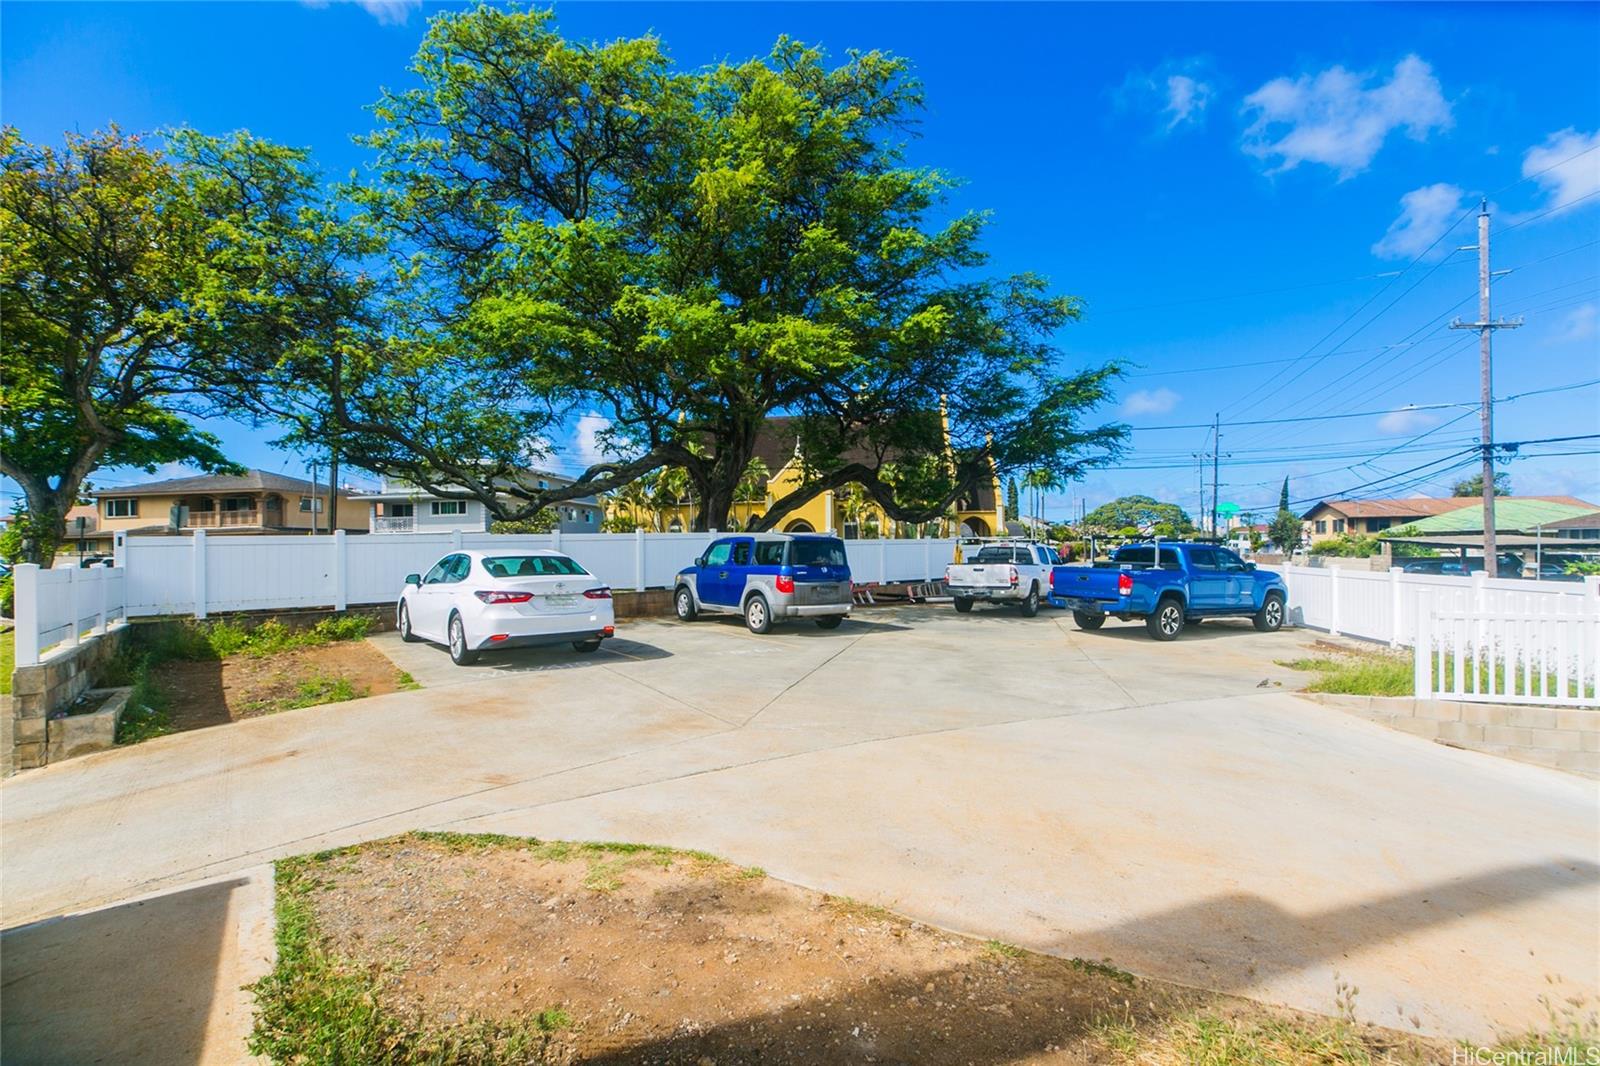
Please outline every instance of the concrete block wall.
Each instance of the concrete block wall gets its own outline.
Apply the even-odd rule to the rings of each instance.
[[[1448,701],[1419,700],[1409,697],[1376,697],[1305,693],[1318,702],[1352,712],[1389,727],[1438,742],[1570,772],[1600,780],[1600,710]]]
[[[7,775],[47,764],[48,715],[54,710],[69,705],[91,687],[106,662],[116,655],[127,638],[129,626],[119,624],[101,635],[84,638],[77,646],[57,649],[36,665],[16,668],[12,680],[12,694],[1,709],[7,720],[0,732],[0,741],[8,741],[0,755],[0,769]]]

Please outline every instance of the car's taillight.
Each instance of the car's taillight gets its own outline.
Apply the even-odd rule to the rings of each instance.
[[[775,584],[776,591],[786,594],[794,592],[795,586],[794,577],[780,574],[776,577]]]
[[[1012,566],[1008,568],[1009,570],[1009,581],[1011,585],[1017,585],[1019,582],[1019,575],[1015,566]]]
[[[611,590],[607,587],[598,587],[585,590],[583,594],[586,598],[593,599],[611,599],[612,595]]]
[[[533,594],[529,592],[512,592],[496,590],[482,590],[474,593],[484,604],[525,603],[532,599]]]
[[[1130,574],[1126,573],[1121,573],[1118,577],[1117,587],[1119,595],[1124,596],[1130,596],[1133,588],[1133,582]]]

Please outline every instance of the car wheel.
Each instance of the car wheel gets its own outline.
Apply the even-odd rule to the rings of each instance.
[[[1020,605],[1021,615],[1027,619],[1037,615],[1040,603],[1038,587],[1035,583],[1030,588],[1028,595]]]
[[[1074,621],[1078,628],[1089,631],[1096,630],[1102,627],[1106,619],[1106,614],[1076,610],[1073,613]]]
[[[1176,598],[1168,598],[1160,601],[1155,610],[1146,620],[1147,631],[1157,641],[1170,641],[1176,639],[1183,629],[1184,621],[1184,612],[1181,604]]]
[[[770,629],[772,624],[769,607],[766,600],[761,595],[753,595],[747,602],[745,608],[745,619],[747,627],[753,634],[766,634]]]
[[[694,601],[693,595],[687,586],[680,586],[676,592],[674,600],[676,614],[680,621],[689,622],[694,621],[698,614]]]
[[[463,623],[459,615],[452,614],[448,628],[448,643],[451,659],[458,666],[471,665],[479,659],[479,653],[467,647]]]
[[[408,643],[415,643],[421,640],[414,632],[410,622],[408,605],[403,600],[399,606],[397,616],[397,628],[402,641]]]
[[[1276,593],[1272,593],[1267,596],[1261,608],[1252,619],[1256,630],[1264,632],[1275,632],[1282,627],[1284,620],[1284,602],[1282,596]]]
[[[842,623],[844,619],[844,615],[830,615],[816,618],[815,620],[817,627],[827,630],[837,629]]]
[[[592,639],[572,642],[572,646],[576,652],[586,654],[598,651],[602,643],[601,639],[597,638]]]
[[[967,613],[971,611],[973,607],[973,600],[969,598],[957,597],[954,600],[954,605],[957,612],[962,613]]]

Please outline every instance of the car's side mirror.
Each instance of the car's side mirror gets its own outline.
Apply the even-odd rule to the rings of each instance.
[[[1247,571],[1255,571],[1257,567],[1256,563],[1252,561],[1245,561],[1244,566]]]
[[[695,566],[703,569],[706,564],[706,557],[703,555],[698,557],[694,560]]]
[[[406,586],[420,586],[421,580],[421,576],[415,572],[410,574],[406,575],[405,582]]]

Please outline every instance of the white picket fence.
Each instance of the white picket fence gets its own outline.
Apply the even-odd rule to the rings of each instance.
[[[1290,621],[1339,635],[1359,637],[1414,648],[1417,697],[1489,702],[1600,706],[1596,690],[1600,656],[1600,576],[1580,582],[1540,582],[1516,579],[1489,579],[1482,571],[1469,577],[1379,572],[1289,566],[1278,568],[1289,588]]]
[[[27,563],[14,570],[14,601],[16,605],[15,660],[17,665],[32,665],[39,661],[41,651],[56,645],[75,646],[83,634],[96,635],[106,632],[107,626],[126,619],[126,572],[109,566],[82,568],[73,567],[45,570]]]

